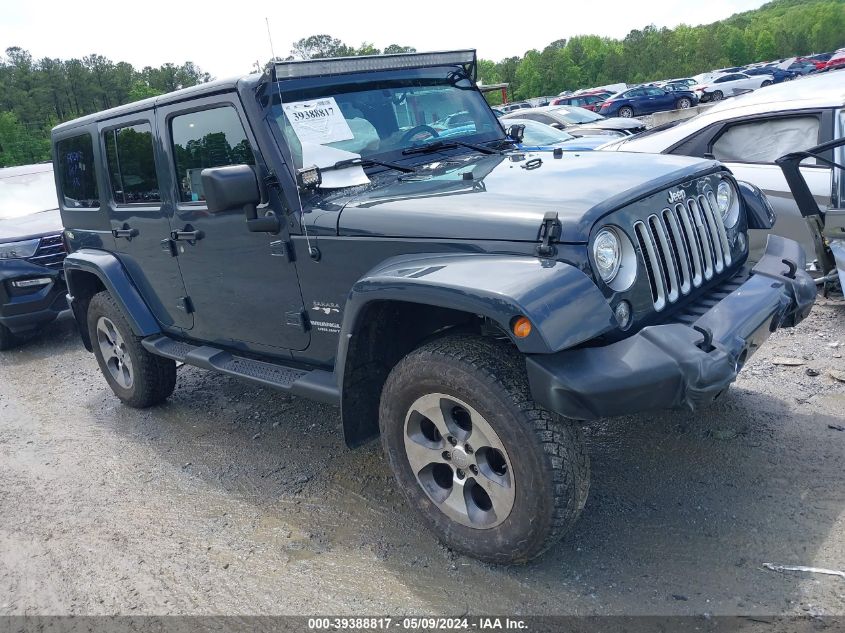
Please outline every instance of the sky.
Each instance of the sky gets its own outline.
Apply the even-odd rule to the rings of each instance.
[[[116,61],[127,61],[137,68],[192,61],[217,78],[246,74],[271,57],[265,18],[269,19],[276,55],[288,56],[293,41],[313,34],[326,33],[356,47],[366,40],[381,49],[390,44],[415,46],[419,51],[476,48],[480,57],[498,61],[573,35],[592,34],[619,38],[650,23],[669,27],[709,23],[763,5],[763,0],[649,0],[645,3],[632,3],[628,0],[604,0],[600,3],[581,0],[560,0],[522,5],[513,1],[461,2],[442,0],[409,1],[405,0],[241,0],[215,3],[178,0],[145,0],[135,3],[118,0],[34,1],[2,0],[0,12],[0,51],[12,45],[29,50],[35,58],[48,57],[67,59],[97,53]]]

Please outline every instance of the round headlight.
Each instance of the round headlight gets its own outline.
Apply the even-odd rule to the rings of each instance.
[[[739,220],[740,202],[736,191],[730,180],[724,179],[719,182],[716,192],[716,202],[725,226],[729,229],[735,226]]]
[[[732,188],[728,182],[723,180],[718,184],[716,199],[717,197],[717,203],[722,216],[723,220],[727,220],[728,215],[733,201],[733,192]]]
[[[593,253],[597,271],[605,283],[610,283],[616,276],[619,270],[621,262],[621,248],[619,239],[614,230],[608,229],[602,229],[597,235],[593,244]]]

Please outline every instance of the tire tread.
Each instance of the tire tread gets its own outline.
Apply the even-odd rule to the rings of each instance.
[[[141,337],[134,334],[120,307],[108,291],[103,291],[93,296],[88,309],[88,328],[97,359],[103,373],[116,395],[128,406],[141,409],[159,404],[168,398],[174,391],[176,382],[176,363],[172,360],[151,354],[141,344]],[[96,346],[96,319],[100,316],[105,316],[112,320],[118,328],[133,359],[134,379],[132,392],[128,396],[118,392],[106,372]]]
[[[553,509],[550,529],[542,542],[531,545],[524,556],[514,559],[512,551],[492,556],[483,556],[484,560],[499,563],[525,562],[540,555],[566,534],[576,522],[586,502],[589,489],[589,458],[580,428],[560,416],[540,407],[531,396],[524,365],[524,359],[509,343],[470,335],[457,335],[446,337],[427,343],[410,354],[394,368],[394,372],[401,372],[415,361],[439,358],[471,369],[494,390],[507,395],[519,413],[522,421],[531,429],[543,448],[552,480],[553,493]],[[384,393],[389,393],[390,377]]]

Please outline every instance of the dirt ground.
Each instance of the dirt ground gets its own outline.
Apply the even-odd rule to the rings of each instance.
[[[845,385],[831,377],[830,370],[845,370],[845,302],[822,300],[799,328],[777,332],[719,403],[700,415],[678,412],[610,420],[587,428],[592,460],[592,489],[586,509],[574,532],[541,559],[524,567],[495,567],[453,554],[437,542],[407,510],[376,443],[352,452],[342,444],[337,410],[187,367],[180,369],[177,390],[168,404],[147,411],[128,410],[111,394],[92,356],[83,350],[71,320],[63,317],[39,338],[0,358],[0,615],[53,614],[480,614],[661,614],[845,615],[845,579],[820,574],[770,571],[763,562],[845,569]],[[779,356],[800,360],[796,367],[772,363]]]

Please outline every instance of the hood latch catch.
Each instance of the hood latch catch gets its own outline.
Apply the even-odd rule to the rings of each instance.
[[[537,247],[537,254],[542,257],[552,257],[556,254],[557,250],[553,243],[559,240],[562,230],[562,226],[559,220],[558,213],[551,210],[545,214],[540,230],[540,238],[541,242]]]

